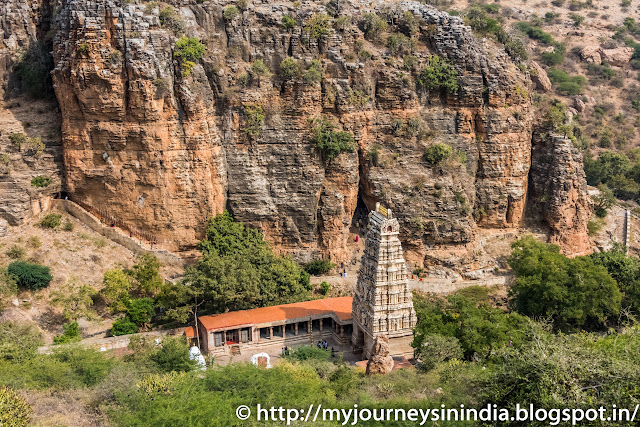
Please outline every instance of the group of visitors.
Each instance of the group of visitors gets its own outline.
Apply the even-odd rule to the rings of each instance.
[[[289,351],[288,346],[286,346],[282,348],[282,356],[288,355],[290,354]]]
[[[320,349],[328,350],[328,345],[326,340],[322,341],[318,341],[317,346]]]

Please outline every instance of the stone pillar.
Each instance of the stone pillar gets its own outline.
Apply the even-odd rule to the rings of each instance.
[[[273,327],[270,327],[269,330],[269,337],[271,341],[273,338]]]
[[[343,338],[344,336],[344,326],[340,325],[340,338]]]
[[[226,346],[226,340],[227,342],[226,335],[226,331],[223,331],[223,337],[222,335],[223,341],[222,345],[225,346]]]
[[[323,319],[319,319],[320,331],[321,333],[323,330]]]
[[[298,333],[298,322],[296,322],[294,326],[294,333],[297,337]]]

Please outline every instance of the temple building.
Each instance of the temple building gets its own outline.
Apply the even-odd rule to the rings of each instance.
[[[368,359],[375,339],[379,335],[388,336],[391,355],[412,355],[413,350],[410,345],[417,320],[412,301],[412,294],[408,286],[408,275],[399,236],[399,221],[392,216],[392,212],[377,204],[376,209],[369,214],[369,228],[365,241],[366,245],[359,272],[352,308],[353,333],[352,342],[354,352],[362,352],[363,358]]]
[[[306,344],[314,345],[317,340],[333,339],[337,343],[348,344],[352,332],[351,313],[352,297],[337,297],[238,311],[198,317],[198,332],[201,349],[211,354],[218,354],[246,350],[255,351],[263,347],[277,345],[282,347],[287,346]],[[197,344],[194,327],[184,329],[191,344]]]
[[[389,338],[390,355],[412,357],[413,350],[410,346],[416,321],[402,248],[398,237],[399,224],[390,211],[377,204],[375,211],[370,212],[365,251],[361,263],[354,296],[322,299],[197,317],[197,328],[189,327],[185,329],[185,334],[192,344],[211,354],[235,354],[244,350],[254,352],[263,347],[277,345],[282,347],[305,344],[313,345],[320,340],[333,340],[336,344],[351,345],[353,353],[367,359],[371,356],[371,349],[376,337],[383,335]]]

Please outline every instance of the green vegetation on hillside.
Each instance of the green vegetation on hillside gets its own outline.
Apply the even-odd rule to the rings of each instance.
[[[352,133],[344,131],[335,131],[335,125],[323,117],[310,120],[311,126],[311,141],[320,152],[326,161],[330,162],[343,152],[352,152],[355,148],[355,140]]]
[[[158,301],[168,317],[183,322],[187,320],[194,309],[196,298],[202,304],[198,311],[204,313],[217,313],[229,310],[239,310],[302,301],[310,299],[309,274],[304,272],[291,258],[275,255],[260,232],[234,220],[227,211],[208,221],[205,240],[200,241],[199,248],[202,252],[202,258],[192,267],[187,268],[183,282],[166,286],[158,297]]]

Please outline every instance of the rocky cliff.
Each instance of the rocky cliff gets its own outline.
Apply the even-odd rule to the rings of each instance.
[[[461,20],[416,2],[329,2],[327,6],[312,2],[249,2],[247,9],[224,13],[233,4],[222,1],[172,1],[172,5],[110,0],[61,0],[56,8],[53,81],[62,116],[62,134],[66,185],[71,197],[88,207],[106,212],[125,224],[158,237],[161,244],[173,250],[190,248],[201,236],[205,219],[227,208],[240,220],[260,228],[277,249],[295,254],[301,260],[327,256],[344,261],[351,256],[346,242],[358,200],[372,208],[377,200],[391,207],[400,221],[408,259],[420,263],[429,248],[445,245],[464,245],[473,241],[476,227],[499,228],[518,226],[523,219],[531,173],[561,173],[560,167],[531,168],[533,122],[529,80],[502,50],[476,38]],[[313,120],[322,119],[355,136],[355,148],[329,160],[311,143]],[[460,89],[426,88],[420,72],[436,55],[454,66]],[[204,56],[188,65],[175,56],[177,40],[194,36],[206,46]],[[545,216],[561,242],[563,233],[581,231],[589,214],[576,216],[576,227],[557,226],[567,215],[553,214]],[[558,211],[589,208],[576,197],[555,196]],[[440,162],[430,161],[425,155],[433,146],[451,148]],[[288,76],[279,69],[282,60],[292,57],[299,71]],[[375,13],[396,39],[377,36],[378,22],[368,13]],[[296,19],[292,25],[282,25],[285,14]],[[585,190],[576,174],[576,192]],[[580,158],[570,158],[580,169]],[[565,191],[554,185],[549,191]]]

